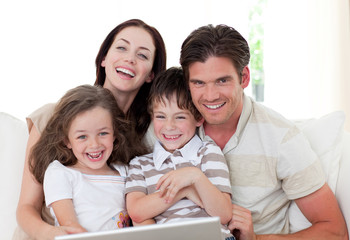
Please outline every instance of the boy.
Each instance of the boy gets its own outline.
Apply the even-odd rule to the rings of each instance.
[[[174,222],[212,216],[219,216],[223,225],[222,232],[226,239],[234,239],[226,225],[232,216],[231,191],[228,168],[220,148],[212,142],[202,142],[196,134],[196,130],[203,122],[202,117],[193,104],[191,98],[190,93],[183,79],[182,69],[173,67],[158,75],[151,88],[149,103],[149,111],[152,117],[155,135],[158,141],[154,144],[154,152],[143,156],[134,158],[130,163],[126,187],[127,210],[135,225],[144,223],[148,219],[154,219],[156,223]]]

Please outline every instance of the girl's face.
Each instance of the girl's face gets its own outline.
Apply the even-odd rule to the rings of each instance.
[[[153,105],[153,113],[152,118],[154,126],[154,132],[157,138],[162,144],[162,145],[167,151],[172,152],[177,149],[182,148],[185,144],[189,142],[195,134],[196,128],[201,125],[203,121],[196,121],[193,115],[189,110],[181,109],[178,106],[176,100],[176,96],[173,96],[170,102],[166,97],[164,102],[155,102]]]
[[[114,134],[111,113],[102,107],[96,107],[94,108],[79,114],[74,118],[69,129],[67,147],[71,149],[77,159],[77,163],[73,167],[84,173],[91,174],[102,174],[100,175],[108,174],[111,170],[107,164],[107,162],[113,150]]]
[[[124,29],[117,34],[101,65],[103,67],[105,67],[106,77],[104,87],[110,90],[114,93],[119,92],[132,93],[136,94],[144,82],[151,82],[153,77],[152,69],[155,56],[155,51],[156,49],[151,35],[147,31],[142,28],[133,26]]]

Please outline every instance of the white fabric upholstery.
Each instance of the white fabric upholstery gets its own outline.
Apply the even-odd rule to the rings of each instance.
[[[348,225],[348,230],[350,227],[350,193],[349,189],[350,177],[350,133],[343,130],[343,125],[345,116],[343,112],[333,112],[319,119],[314,119],[297,121],[297,125],[301,128],[309,140],[311,145],[320,157],[327,175],[327,180],[332,189],[335,193],[338,201]],[[1,239],[11,239],[16,223],[15,213],[19,195],[20,187],[25,155],[25,151],[28,135],[25,122],[15,118],[5,113],[0,113],[0,158],[2,162],[2,172],[0,182],[1,196],[0,201],[0,225]],[[306,227],[309,223],[300,212],[296,205],[290,208],[291,229],[295,231]]]
[[[1,171],[0,187],[1,191],[0,214],[0,231],[1,239],[11,239],[15,228],[17,226],[15,214],[19,196],[21,182],[21,178],[24,164],[26,144],[28,136],[27,128],[25,122],[15,118],[5,113],[0,112],[0,149]]]

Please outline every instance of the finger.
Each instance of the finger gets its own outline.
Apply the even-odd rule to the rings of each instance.
[[[169,188],[166,195],[166,202],[171,203],[175,197],[179,190],[179,188],[175,186],[173,187],[169,187]]]

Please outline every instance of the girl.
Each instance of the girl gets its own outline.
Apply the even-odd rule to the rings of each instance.
[[[129,218],[126,214],[124,196],[125,173],[124,164],[128,163],[131,157],[145,152],[145,148],[141,145],[125,119],[123,113],[114,102],[114,97],[110,91],[101,87],[83,85],[70,90],[61,99],[56,106],[54,112],[40,138],[33,148],[29,158],[30,169],[38,182],[44,185],[44,189],[46,204],[55,220],[55,225],[76,227],[82,231],[90,231],[111,230],[129,225]]]
[[[95,84],[102,86],[110,90],[114,96],[117,105],[122,109],[125,114],[127,119],[131,121],[135,130],[140,138],[146,139],[146,132],[150,123],[150,119],[145,102],[148,96],[151,81],[157,74],[166,69],[166,55],[165,46],[162,38],[158,31],[154,28],[137,19],[134,19],[124,22],[111,31],[102,44],[99,52],[96,58],[96,80]],[[78,229],[65,227],[52,227],[52,218],[48,217],[43,207],[44,197],[42,184],[36,181],[29,170],[28,157],[32,147],[38,140],[42,131],[53,112],[54,104],[49,104],[37,110],[27,118],[29,133],[25,165],[22,180],[22,184],[20,197],[17,209],[17,220],[19,224],[23,229],[25,233],[18,228],[13,239],[25,239],[28,237],[38,239],[52,239],[56,236],[80,231]]]

